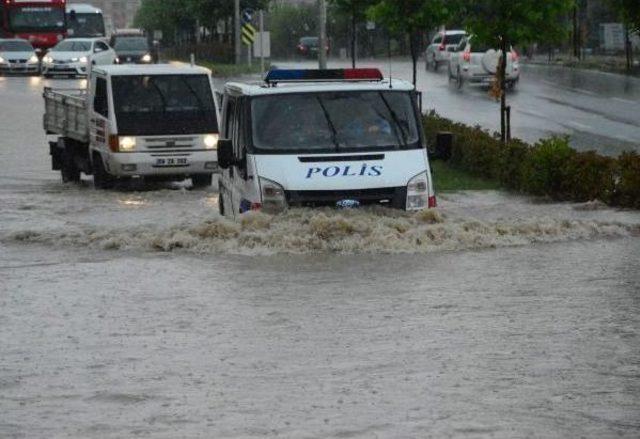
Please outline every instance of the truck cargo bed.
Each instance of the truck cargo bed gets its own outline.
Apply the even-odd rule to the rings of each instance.
[[[86,98],[87,94],[86,90],[82,89],[54,89],[49,87],[45,87],[43,95],[45,102],[45,112],[43,118],[43,125],[47,134],[56,134],[64,137],[68,137],[81,142],[89,142],[89,132],[87,104]]]

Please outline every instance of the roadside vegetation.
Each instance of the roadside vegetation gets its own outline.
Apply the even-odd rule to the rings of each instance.
[[[568,137],[551,137],[532,145],[517,139],[502,143],[498,133],[493,134],[480,128],[457,123],[431,112],[424,116],[424,125],[428,143],[434,146],[437,132],[451,132],[454,138],[448,167],[494,183],[500,187],[531,195],[546,196],[555,200],[584,202],[599,200],[609,205],[640,209],[640,155],[633,152],[624,153],[616,158],[603,156],[593,151],[578,152],[570,147]],[[444,165],[436,165],[435,179],[439,170]],[[442,190],[451,182],[445,179]]]

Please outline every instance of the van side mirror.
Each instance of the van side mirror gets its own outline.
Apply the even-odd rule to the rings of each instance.
[[[227,169],[235,164],[235,161],[233,155],[233,147],[231,139],[219,139],[217,152],[218,158],[218,166],[223,169]]]

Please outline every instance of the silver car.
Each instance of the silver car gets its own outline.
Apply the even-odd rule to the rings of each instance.
[[[115,64],[117,59],[116,52],[101,39],[97,38],[73,38],[61,41],[44,56],[42,66],[42,70],[45,77],[49,77],[55,75],[65,75],[82,76],[87,75],[90,65],[100,65]]]
[[[34,49],[28,41],[23,39],[0,39],[0,74],[39,74],[40,68],[40,62]]]
[[[436,72],[440,65],[448,63],[450,59],[453,48],[457,47],[461,40],[467,35],[465,31],[461,30],[447,30],[449,31],[440,32],[434,36],[430,44],[426,50],[426,70],[432,69]]]

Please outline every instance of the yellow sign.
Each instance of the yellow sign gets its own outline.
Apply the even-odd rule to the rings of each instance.
[[[245,45],[250,46],[252,45],[255,39],[257,30],[249,23],[247,23],[242,26],[241,37],[242,41]]]

